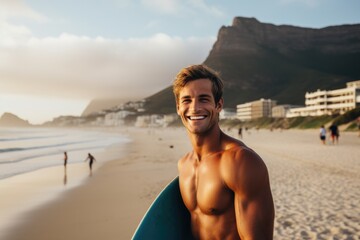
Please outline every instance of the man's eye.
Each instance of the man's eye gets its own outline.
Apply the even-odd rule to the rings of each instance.
[[[189,103],[191,101],[189,99],[186,99],[182,100],[182,103]]]

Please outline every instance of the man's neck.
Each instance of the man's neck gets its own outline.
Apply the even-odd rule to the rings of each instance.
[[[202,157],[204,157],[210,154],[221,151],[222,149],[221,139],[223,134],[218,126],[214,126],[211,130],[203,134],[196,134],[188,132],[189,137],[194,151],[194,153],[199,161],[201,161]]]

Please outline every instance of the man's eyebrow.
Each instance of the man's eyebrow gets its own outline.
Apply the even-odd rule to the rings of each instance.
[[[184,99],[191,98],[190,95],[184,95],[186,96],[181,96],[181,99]]]
[[[201,94],[197,97],[200,98],[210,98],[213,97],[209,94]],[[189,95],[184,95],[186,96],[181,96],[180,99],[189,99],[192,97]]]
[[[198,97],[203,98],[211,98],[211,95],[207,94],[202,94]]]

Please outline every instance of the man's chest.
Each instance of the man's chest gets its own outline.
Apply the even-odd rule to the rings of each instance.
[[[200,211],[205,214],[212,214],[214,215],[221,214],[226,211],[229,207],[233,206],[233,192],[225,185],[220,173],[219,164],[209,161],[208,163],[194,164],[189,164],[179,173],[180,179],[180,187],[184,203],[190,211]]]

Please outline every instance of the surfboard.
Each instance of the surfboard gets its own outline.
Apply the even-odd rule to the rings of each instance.
[[[190,215],[184,204],[180,193],[178,176],[173,181],[168,184],[157,197],[152,204],[144,216],[136,230],[132,238],[134,240],[154,240],[152,239],[161,240],[175,240],[179,239],[183,240],[192,239],[191,234]]]

